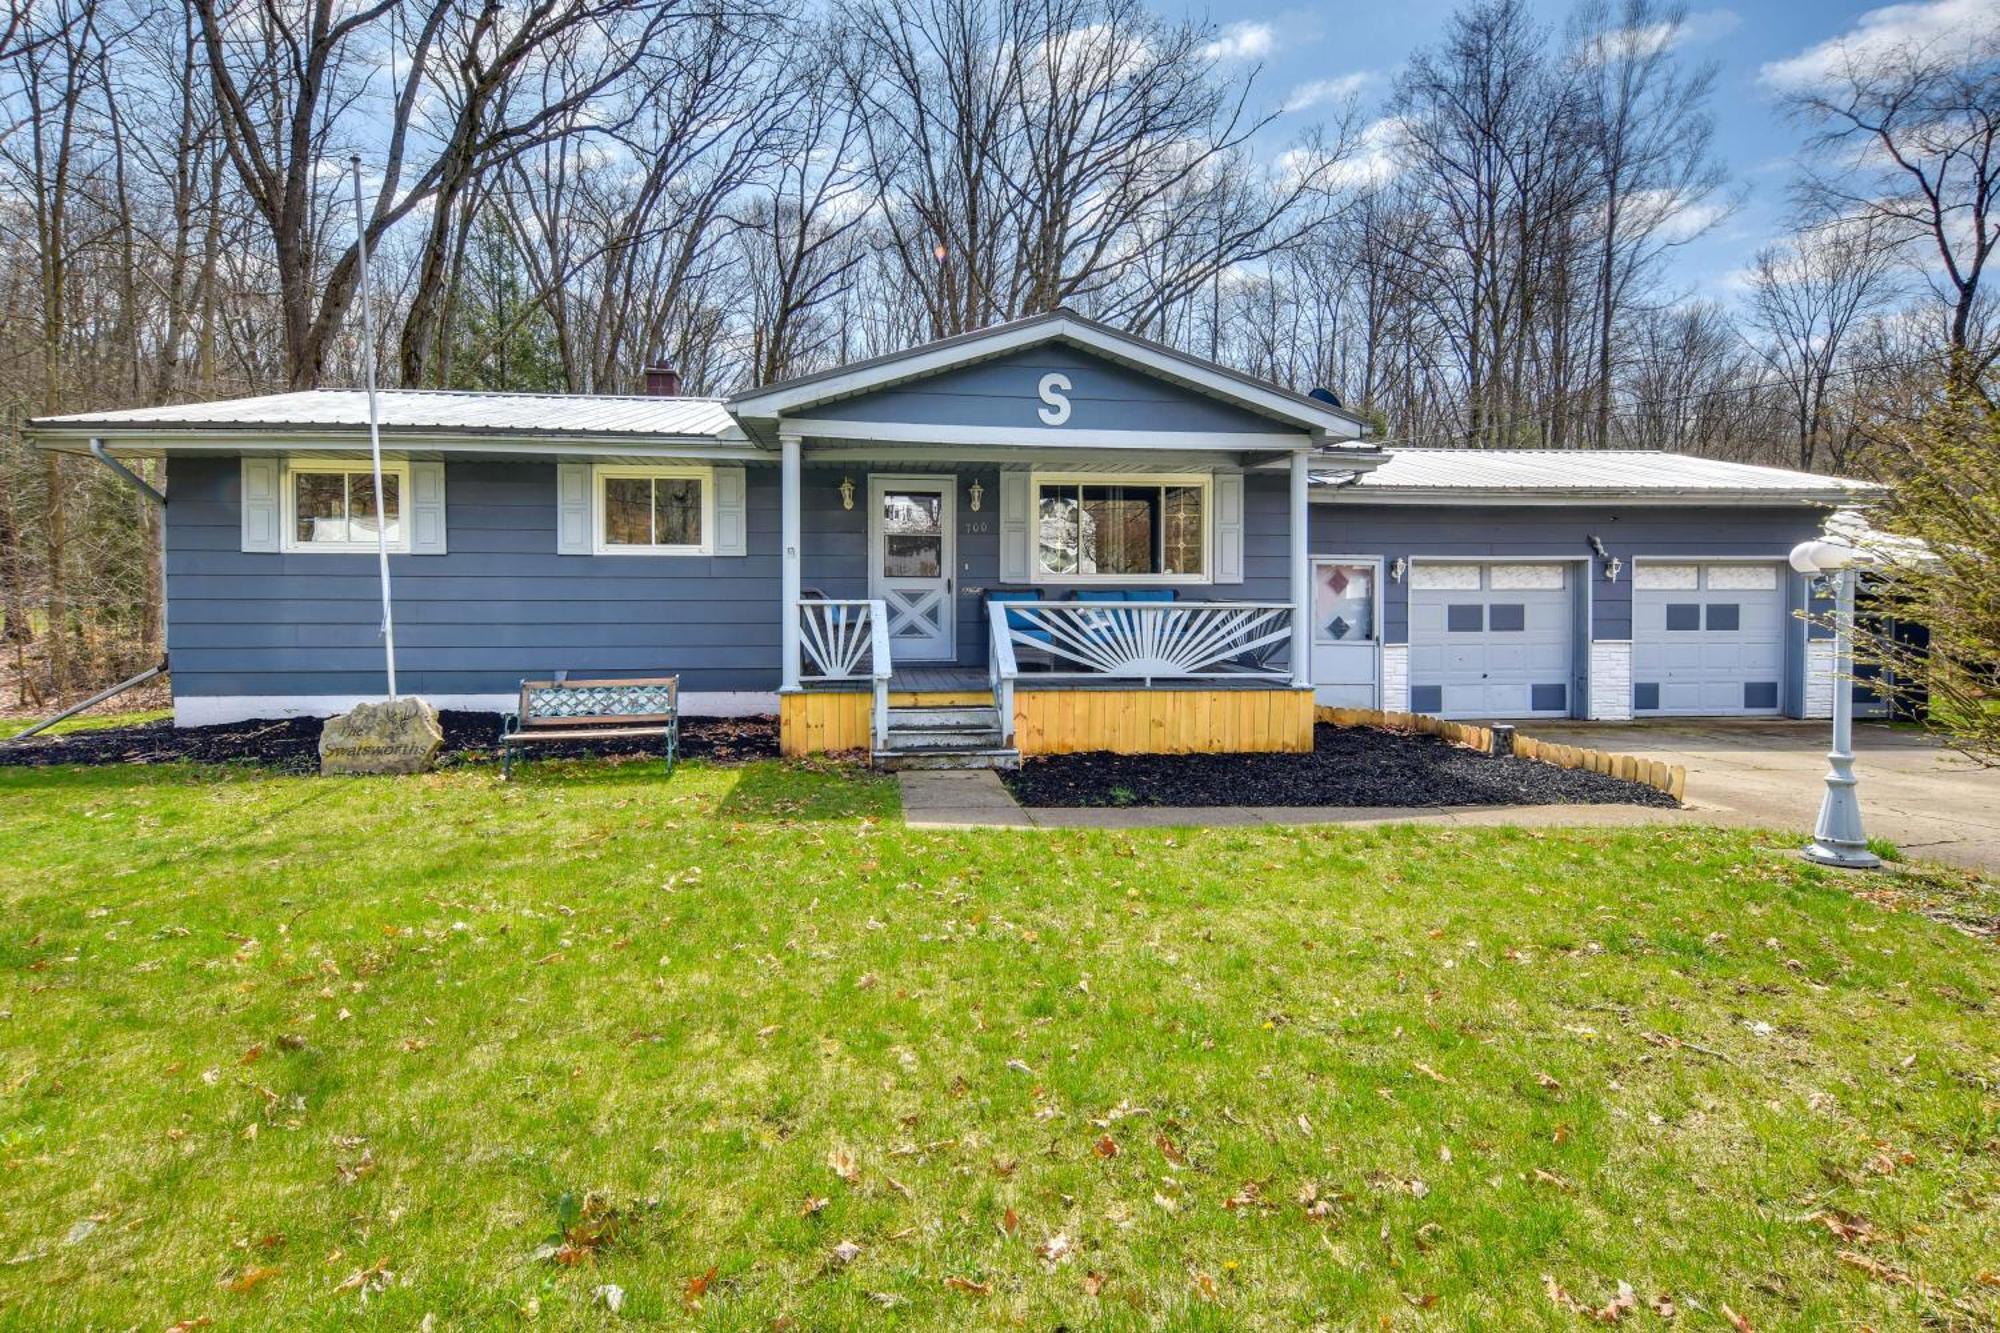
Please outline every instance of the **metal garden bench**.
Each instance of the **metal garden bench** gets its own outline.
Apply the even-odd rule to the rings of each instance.
[[[623,680],[522,681],[518,711],[504,716],[499,740],[504,778],[510,776],[513,751],[540,743],[622,740],[657,733],[663,742],[667,773],[671,777],[678,751],[678,676]]]

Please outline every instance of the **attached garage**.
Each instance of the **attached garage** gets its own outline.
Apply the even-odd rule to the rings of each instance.
[[[1785,576],[1777,562],[1695,562],[1641,559],[1634,568],[1632,674],[1634,715],[1778,715],[1783,707],[1786,630],[1789,622]]]
[[[1575,670],[1579,588],[1577,571],[1565,562],[1453,562],[1413,560],[1409,574],[1409,702],[1412,711],[1454,718],[1568,717],[1572,714],[1578,683]]]

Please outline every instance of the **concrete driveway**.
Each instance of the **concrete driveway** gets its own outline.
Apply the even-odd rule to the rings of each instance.
[[[1547,740],[1658,759],[1686,766],[1688,808],[1715,822],[1810,832],[1818,812],[1831,724],[1745,720],[1562,725],[1536,722],[1520,724],[1522,732]],[[1856,768],[1864,823],[1870,835],[1890,840],[1909,855],[1991,872],[2000,870],[2000,770],[1984,769],[1911,729],[1859,722],[1855,728]]]

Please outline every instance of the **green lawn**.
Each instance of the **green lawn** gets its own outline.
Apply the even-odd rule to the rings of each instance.
[[[670,783],[651,765],[536,765],[511,786],[476,768],[409,780],[325,781],[184,768],[0,772],[0,1325],[21,1328],[377,1328],[596,1327],[648,1321],[719,1328],[1581,1327],[1631,1285],[1630,1328],[1796,1328],[1992,1328],[2000,1307],[2000,951],[1910,908],[1992,917],[1995,893],[1962,877],[1845,879],[1792,860],[1785,841],[1703,831],[1238,830],[1126,833],[921,833],[901,826],[893,784],[832,767],[686,765]]]

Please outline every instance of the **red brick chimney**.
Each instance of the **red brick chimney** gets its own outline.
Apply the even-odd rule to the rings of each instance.
[[[664,362],[651,362],[643,367],[644,393],[648,396],[661,396],[672,397],[680,395],[682,384],[680,373],[671,364]]]

